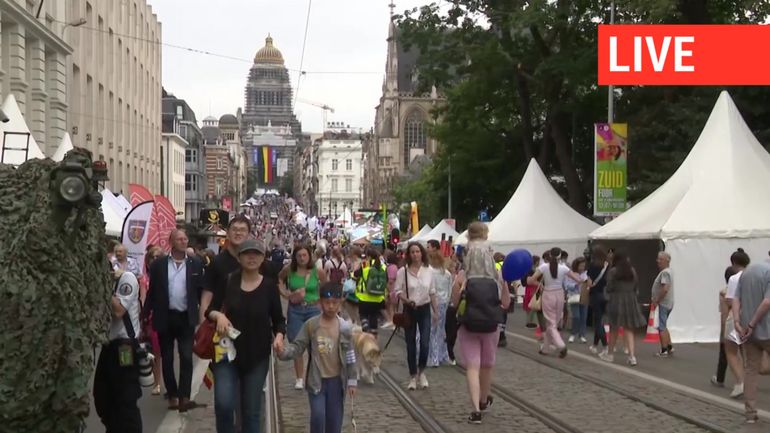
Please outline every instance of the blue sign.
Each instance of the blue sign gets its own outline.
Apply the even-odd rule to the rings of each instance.
[[[479,212],[479,221],[483,222],[487,222],[489,221],[489,217],[488,214],[486,210],[484,210]]]

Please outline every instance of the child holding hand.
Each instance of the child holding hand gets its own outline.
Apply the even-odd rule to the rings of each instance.
[[[357,385],[357,377],[355,369],[356,358],[354,348],[351,342],[353,325],[338,316],[343,297],[342,284],[334,282],[326,282],[319,288],[320,302],[322,313],[306,321],[294,341],[275,345],[279,359],[286,361],[301,357],[307,348],[310,358],[305,383],[308,391],[310,408],[310,433],[341,433],[343,420],[345,393],[346,388],[351,397],[355,396]]]

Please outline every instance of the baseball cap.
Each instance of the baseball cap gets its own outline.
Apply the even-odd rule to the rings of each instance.
[[[320,298],[324,299],[335,298],[342,298],[342,284],[334,282],[327,282],[322,285],[319,290]]]
[[[249,251],[257,252],[264,255],[265,253],[265,248],[262,242],[257,240],[249,239],[242,243],[239,250],[239,254]]]

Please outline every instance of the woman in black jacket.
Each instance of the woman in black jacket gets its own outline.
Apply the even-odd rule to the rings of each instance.
[[[208,319],[216,322],[217,334],[221,339],[218,344],[212,368],[215,376],[215,409],[217,433],[235,433],[234,415],[236,401],[241,401],[242,433],[255,433],[259,431],[263,389],[268,369],[272,342],[274,346],[282,347],[286,326],[276,280],[262,275],[260,270],[265,258],[265,249],[262,243],[254,240],[247,240],[242,243],[239,253],[240,270],[230,274],[225,291],[216,293],[206,314]]]

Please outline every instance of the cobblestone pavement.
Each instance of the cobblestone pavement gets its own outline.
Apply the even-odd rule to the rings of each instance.
[[[504,387],[521,391],[527,398],[558,415],[565,421],[582,427],[582,431],[601,432],[612,432],[622,425],[626,431],[659,433],[672,432],[700,432],[705,430],[680,419],[655,410],[642,403],[635,402],[617,393],[542,364],[549,363],[567,367],[573,372],[605,381],[642,399],[651,401],[672,411],[718,426],[727,431],[736,432],[768,431],[764,422],[754,426],[743,425],[743,414],[729,408],[700,400],[690,395],[646,381],[640,378],[610,369],[602,369],[598,365],[576,358],[559,359],[552,356],[546,357],[538,362],[502,349],[497,351],[497,365],[495,373],[495,383]],[[536,353],[537,346],[509,337],[509,346]],[[607,419],[622,419],[622,424],[613,424]],[[623,357],[617,356],[617,360],[623,361]]]

